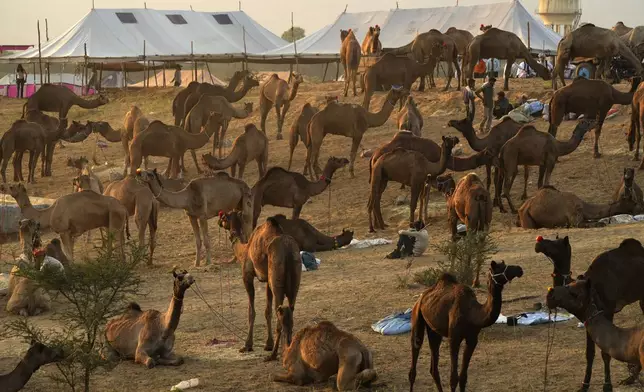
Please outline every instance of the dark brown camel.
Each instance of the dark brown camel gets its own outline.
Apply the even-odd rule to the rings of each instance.
[[[175,120],[174,125],[180,127],[184,119],[186,113],[184,113],[185,103],[189,95],[195,92],[200,83],[195,81],[193,81],[188,84],[186,88],[178,92],[174,98],[172,104],[172,114]],[[231,79],[231,83],[235,77],[235,74]],[[242,79],[240,78],[238,81]]]
[[[370,106],[370,102],[375,91],[381,88],[388,90],[393,86],[403,86],[407,91],[411,91],[412,85],[419,77],[424,78],[428,73],[428,64],[420,63],[413,59],[405,56],[399,57],[391,53],[387,53],[380,57],[377,62],[368,67],[363,76],[365,95],[363,101],[363,107],[368,110]],[[403,102],[406,97],[400,100],[400,106],[402,107]]]
[[[631,117],[628,137],[629,151],[633,151],[635,148],[634,160],[639,160],[639,155],[641,135],[642,129],[644,129],[644,84],[640,84],[633,97],[631,104]],[[644,169],[644,159],[639,167],[639,170]]]
[[[544,239],[541,235],[536,238],[535,248],[535,252],[544,254],[549,260],[553,266],[553,271],[551,275],[553,280],[553,287],[566,285],[573,282],[571,264],[571,257],[572,251],[568,235],[560,239],[558,235],[555,240]]]
[[[4,133],[0,139],[0,158],[2,161],[2,167],[1,169],[2,179],[6,184],[6,168],[11,157],[14,156],[13,162],[14,170],[14,181],[25,181],[22,177],[22,156],[25,151],[29,151],[28,176],[28,183],[35,183],[35,174],[38,157],[40,157],[44,152],[46,135],[45,132],[39,124],[22,120],[16,120],[12,125],[10,129]]]
[[[100,94],[98,98],[91,100],[86,100],[78,96],[72,91],[66,87],[61,85],[43,84],[34,94],[29,97],[27,101],[23,106],[23,119],[27,111],[32,110],[37,110],[47,112],[55,112],[59,113],[60,127],[67,128],[67,115],[71,107],[77,105],[86,109],[92,109],[106,104],[110,101],[105,97]]]
[[[635,168],[624,168],[624,171],[621,184],[616,190],[613,196],[613,201],[617,201],[621,199],[630,199],[634,203],[640,208],[644,208],[644,195],[641,189],[635,182]]]
[[[244,98],[251,89],[259,86],[259,82],[252,76],[248,74],[244,74],[247,76],[243,76],[241,89],[237,90],[233,90],[230,92],[229,87],[225,88],[221,86],[204,83],[200,84],[195,91],[188,96],[184,105],[184,118],[197,103],[202,95],[213,96],[222,96],[230,103],[234,103]],[[184,125],[182,120],[181,126]]]
[[[0,376],[0,384],[3,392],[16,392],[22,390],[34,373],[43,365],[60,361],[64,359],[64,355],[61,349],[57,348],[51,348],[39,342],[32,341],[29,349],[25,355],[12,372]]]
[[[341,45],[340,56],[340,61],[344,68],[344,97],[347,97],[350,83],[351,81],[353,84],[353,90],[354,96],[357,96],[356,82],[358,69],[361,57],[361,47],[353,31],[350,28],[349,30],[340,30]]]
[[[430,371],[439,392],[443,391],[438,367],[439,351],[443,338],[449,338],[451,363],[450,384],[452,392],[460,385],[460,391],[464,392],[467,384],[469,364],[473,353],[478,343],[478,336],[481,330],[494,324],[501,312],[503,287],[511,281],[523,275],[522,267],[491,261],[488,283],[488,294],[485,304],[480,304],[477,300],[475,292],[469,287],[458,282],[455,277],[445,273],[436,284],[425,291],[414,305],[412,312],[411,346],[412,356],[411,368],[409,372],[410,392],[413,392],[418,358],[426,333],[428,337],[431,353],[431,366]],[[458,372],[458,356],[463,340],[466,344],[463,356],[463,361],[460,376]]]
[[[51,176],[51,166],[52,166],[54,150],[57,143],[67,130],[59,125],[60,121],[53,117],[49,116],[38,110],[28,110],[25,115],[25,121],[38,123],[45,132],[45,146],[44,153],[42,157],[41,168],[41,177]]]

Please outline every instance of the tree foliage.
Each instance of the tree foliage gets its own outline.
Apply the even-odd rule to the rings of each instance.
[[[305,37],[305,30],[300,27],[296,26],[292,28],[290,28],[284,32],[281,36],[282,39],[289,42],[293,42],[300,39]]]

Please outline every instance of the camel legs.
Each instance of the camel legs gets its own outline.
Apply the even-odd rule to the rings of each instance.
[[[505,91],[509,91],[509,80],[511,76],[512,65],[514,64],[516,58],[508,57],[506,64],[504,78],[504,86],[503,90]]]
[[[357,78],[357,69],[350,69],[351,80],[353,85],[353,91],[354,97],[358,95],[357,92],[356,84]]]
[[[463,355],[463,360],[458,384],[459,384],[461,392],[465,392],[468,376],[468,370],[471,358],[474,351],[478,343],[478,336],[474,336],[466,339],[466,344]]]
[[[603,124],[604,121],[607,113],[607,109],[606,111],[602,110],[599,114],[599,119],[598,117],[597,123],[595,127],[594,138],[594,150],[593,157],[596,158],[600,158],[601,156],[600,152],[599,151],[599,141]]]
[[[122,136],[122,140],[121,140],[124,151],[124,166],[123,175],[125,176],[127,175],[127,171],[130,165],[129,141],[125,136]]]
[[[633,125],[635,128],[635,135],[636,145],[635,154],[633,160],[637,161],[638,159],[639,161],[639,155],[641,136],[642,129],[644,129],[644,110],[641,110],[637,119],[633,120],[636,123]]]
[[[183,357],[175,355],[175,354],[171,352],[165,354],[160,357],[159,357],[157,361],[159,365],[170,366],[178,366],[183,365],[184,361]]]
[[[22,173],[22,160],[24,152],[22,151],[16,151],[14,154],[13,160],[14,176],[14,182],[23,181],[24,181],[24,179]]]
[[[138,231],[138,246],[144,246],[145,242],[145,238],[146,226],[148,222],[150,215],[150,211],[145,211],[148,213],[144,213],[142,206],[136,204],[135,208],[135,212],[134,216],[135,218],[135,223],[137,227]],[[151,254],[150,254],[148,263],[150,266],[152,259]],[[153,229],[150,227],[151,231]]]
[[[277,314],[278,308],[283,305],[285,296],[285,284],[288,283],[284,281],[286,274],[292,272],[284,270],[286,266],[282,263],[282,268],[272,272],[274,273],[269,278],[269,282],[267,286],[267,292],[269,286],[275,298],[274,303],[276,315]],[[281,322],[276,322],[276,332],[275,341],[273,346],[271,355],[264,360],[268,361],[277,360],[278,351],[282,338],[282,334],[283,330]],[[269,336],[269,338],[272,338],[271,324],[267,324]],[[268,295],[267,297],[267,313],[271,313],[270,303],[268,303]],[[293,311],[294,303],[294,297],[292,302],[289,298],[289,305]],[[267,317],[267,323],[269,319]]]
[[[62,232],[64,233],[60,233],[60,234],[62,249],[67,258],[71,261],[73,261],[74,239],[71,234],[72,233],[66,232]]]
[[[198,174],[202,174],[203,172],[203,171],[200,167],[197,160],[196,153],[194,149],[191,149],[190,152]],[[185,167],[182,165],[181,164],[181,168],[185,171]],[[183,155],[181,159],[182,161],[184,160]]]
[[[247,338],[244,347],[239,350],[241,352],[248,352],[253,351],[253,334],[255,317],[256,315],[254,305],[255,296],[254,279],[254,275],[244,272],[243,280],[244,284],[248,297],[249,302],[248,307],[248,314],[249,328]]]
[[[156,364],[154,359],[150,357],[146,351],[145,351],[141,345],[139,345],[136,350],[135,355],[135,363],[144,364],[148,369],[153,368]]]
[[[336,379],[336,384],[338,391],[348,391],[357,389],[359,386],[357,382],[357,370],[359,372],[362,361],[362,353],[358,352],[353,352],[349,353],[345,351],[345,353],[342,357]]]
[[[299,141],[299,136],[298,132],[293,129],[292,129],[290,134],[289,141],[289,161],[287,169],[287,171],[290,171],[292,164],[292,162],[294,151]]]
[[[272,105],[269,103],[265,97],[261,97],[260,100],[260,126],[262,131],[266,134],[266,127],[265,125],[268,114]]]
[[[431,354],[430,373],[434,381],[437,388],[438,392],[443,392],[438,365],[439,361],[439,356],[440,348],[442,341],[442,336],[432,330],[428,326],[427,332],[428,338]]]
[[[1,171],[2,179],[3,183],[6,183],[6,171],[9,161],[9,156],[3,153],[2,164]]]
[[[423,184],[422,180],[419,185],[417,180],[416,183],[411,183],[410,212],[409,223],[412,224],[416,219],[416,214],[415,214],[418,203],[419,196],[422,190]],[[420,213],[418,218],[421,218]]]
[[[211,243],[208,231],[208,222],[207,218],[199,218],[199,225],[202,233],[204,246],[205,246],[206,258],[206,265],[211,264]]]
[[[225,134],[226,134],[229,123],[229,121],[227,120],[222,120],[220,136],[219,135],[218,148],[218,153],[220,160],[222,157],[225,139]],[[213,150],[213,156],[214,154],[214,148]]]
[[[458,217],[455,210],[452,207],[448,212],[448,222],[453,241],[455,241],[457,237],[457,229]]]
[[[277,131],[276,140],[282,140],[283,138],[282,134],[282,130],[285,112],[286,112],[285,108],[282,102],[276,102],[275,104],[275,108],[277,120]]]
[[[266,303],[265,316],[267,328],[267,339],[264,348],[265,351],[273,351],[274,345],[275,347],[272,328],[272,314],[273,294],[270,284],[266,284]]]
[[[508,171],[502,175],[503,180],[498,182],[503,184],[502,197],[505,197],[509,205],[510,209],[513,214],[517,212],[512,202],[511,197],[511,189],[517,173],[516,169],[511,170],[513,171]],[[502,202],[499,198],[500,206],[502,209]],[[500,212],[504,212],[503,208]]]
[[[28,182],[31,183],[35,183],[35,172],[37,164],[37,155],[35,151],[30,151],[29,155],[28,168]]]
[[[452,79],[454,76],[453,62],[447,61],[447,69],[448,67],[447,83],[443,91],[448,91],[451,86]],[[457,63],[456,66],[458,67]]]
[[[458,357],[460,349],[462,339],[455,337],[450,337],[450,354],[451,360],[450,383],[450,388],[452,392],[455,392],[459,382],[458,367]],[[464,392],[464,387],[460,389]]]
[[[523,193],[521,197],[521,200],[525,200],[528,198],[527,194],[527,190],[529,175],[529,168],[526,164],[526,166],[524,166],[524,188]]]
[[[201,253],[202,249],[202,243],[199,225],[197,217],[188,216],[190,221],[195,239],[196,245],[196,253],[195,266],[200,266]]]
[[[349,77],[348,64],[346,63],[343,64],[344,68],[344,89],[343,96],[347,98],[349,86]]]
[[[300,214],[303,207],[303,204],[299,204],[301,205],[296,205],[293,207],[292,220],[299,219]]]
[[[354,137],[352,140],[352,145],[350,155],[350,159],[349,170],[351,178],[355,178],[354,169],[354,165],[360,143],[361,143],[362,135],[358,136],[360,137]]]

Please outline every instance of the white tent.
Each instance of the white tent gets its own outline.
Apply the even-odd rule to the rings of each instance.
[[[150,60],[201,60],[230,61],[243,59],[245,53],[261,53],[283,46],[286,42],[263,27],[242,11],[226,12],[204,12],[143,9],[92,9],[88,14],[66,32],[44,44],[41,51],[43,59],[49,62],[65,61],[82,62],[87,58],[89,62],[116,62]],[[26,51],[0,57],[1,62],[32,62],[38,60],[38,47]]]
[[[370,26],[379,25],[382,29],[380,37],[383,47],[397,47],[405,45],[412,41],[417,34],[434,29],[445,32],[450,26],[470,31],[473,35],[477,35],[481,24],[488,25],[515,33],[527,46],[528,42],[528,22],[530,26],[530,46],[533,52],[555,53],[561,37],[536,18],[517,0],[507,2],[481,5],[412,9],[395,9],[388,11],[349,13],[342,13],[335,22],[296,42],[297,53],[302,63],[311,62],[322,62],[339,59],[340,42],[340,30],[352,28],[361,43]],[[293,58],[295,51],[293,43],[280,48],[267,51],[258,57],[265,61]]]

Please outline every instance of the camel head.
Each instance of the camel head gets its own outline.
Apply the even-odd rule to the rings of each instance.
[[[325,95],[325,102],[327,105],[333,102],[337,103],[339,101],[339,97],[336,95],[335,96],[331,95],[327,95],[326,97]]]
[[[186,290],[194,283],[195,283],[195,279],[185,270],[180,271],[182,272],[177,272],[176,267],[171,270],[174,278],[174,282],[173,293],[175,298],[182,299]]]
[[[341,41],[344,41],[349,34],[349,32],[352,30],[345,30],[341,29],[340,32]]]
[[[258,87],[260,83],[259,82],[256,75],[252,74],[249,74],[244,77],[243,82],[243,86],[248,89],[250,89],[254,87]]]
[[[546,298],[546,302],[549,309],[553,309],[560,307],[565,309],[574,315],[579,319],[585,322],[599,314],[603,308],[603,305],[598,292],[602,292],[601,286],[592,283],[590,278],[581,275],[577,280],[567,285],[554,287],[549,288]]]
[[[18,200],[19,197],[23,196],[27,196],[27,190],[23,184],[21,183],[17,183],[15,184],[0,184],[0,191],[4,193],[7,193],[15,199]]]
[[[244,105],[244,111],[249,114],[252,113],[253,109],[253,103],[251,102],[245,102]]]
[[[484,32],[484,33],[491,29],[492,28],[492,24],[488,25],[481,24],[480,27],[480,31]]]
[[[515,278],[519,278],[523,276],[523,271],[520,266],[510,265],[506,265],[504,261],[497,263],[496,261],[492,260],[490,264],[489,275],[490,273],[490,283],[501,287],[510,282]]]
[[[156,169],[148,170],[137,169],[135,177],[138,181],[142,181],[150,186],[150,184],[156,182],[160,188],[164,188],[159,175]]]
[[[230,234],[229,238],[231,242],[233,242],[239,239],[243,239],[243,226],[242,211],[233,210],[226,213],[227,212],[223,211],[219,211],[219,218],[218,225],[226,230],[230,230]]]
[[[583,118],[585,119],[580,120],[573,131],[573,136],[581,140],[587,132],[596,127],[597,123],[598,122],[594,119],[587,119]]]
[[[72,124],[67,127],[67,121],[66,119],[61,122],[60,126],[63,128],[66,128],[62,137],[63,140],[73,143],[80,142],[86,139],[92,132],[92,128],[85,124],[76,121],[72,121]]]
[[[623,178],[624,186],[629,189],[632,189],[635,175],[635,169],[633,168],[624,168]]]
[[[330,182],[334,173],[339,169],[344,167],[349,164],[349,160],[346,158],[339,158],[332,156],[328,158],[328,159],[325,167],[323,171],[322,180],[327,180]]]
[[[28,240],[34,250],[38,248],[42,245],[40,234],[40,223],[35,221],[31,219],[22,219],[19,223],[19,232],[21,244],[25,244],[23,243]]]
[[[552,262],[554,269],[553,278],[554,286],[560,286],[572,282],[573,280],[571,276],[571,253],[572,251],[568,235],[560,239],[558,235],[555,240],[544,239],[542,236],[538,236],[535,245],[535,252],[544,254]]]
[[[25,356],[25,360],[24,361],[31,365],[36,365],[41,366],[46,364],[60,361],[64,359],[64,351],[60,348],[51,348],[39,342],[32,340],[30,346],[30,347]]]
[[[302,75],[301,73],[293,72],[291,74],[293,84],[299,84],[303,83],[304,80]]]
[[[451,136],[442,136],[442,140],[445,144],[449,152],[450,151],[454,148],[454,147],[460,143],[460,141],[457,137]]]
[[[466,118],[459,120],[449,120],[447,124],[448,127],[450,127],[454,128],[462,134],[465,135],[475,133],[475,131],[473,127],[473,124]]]
[[[456,188],[456,184],[452,174],[448,174],[440,175],[435,177],[430,174],[428,174],[426,178],[425,185],[432,185],[435,181],[435,186],[437,190],[447,196],[451,196]]]
[[[381,31],[381,29],[379,25],[376,25],[373,30],[373,35],[376,40],[379,36]]]
[[[278,323],[282,324],[282,329],[285,335],[286,339],[286,344],[283,347],[285,351],[291,343],[292,339],[293,331],[293,311],[289,306],[285,305],[281,305],[277,308],[276,315],[277,313]]]
[[[109,101],[108,97],[104,96],[105,95],[100,94],[97,99],[98,101],[101,105],[105,105],[105,104],[109,103]]]
[[[386,100],[393,106],[395,106],[396,102],[403,99],[409,95],[409,90],[408,90],[402,86],[398,85],[393,85],[387,95]]]

